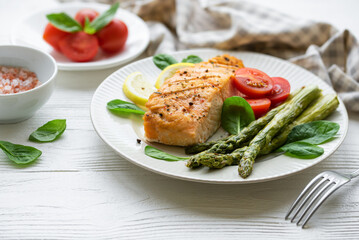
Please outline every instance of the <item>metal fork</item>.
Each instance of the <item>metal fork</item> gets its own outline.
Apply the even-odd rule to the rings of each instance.
[[[329,196],[346,183],[350,182],[352,178],[359,176],[359,169],[354,172],[350,174],[342,174],[337,172],[331,171],[326,171],[319,174],[312,180],[310,182],[304,189],[292,205],[285,217],[285,220],[290,219],[293,223],[298,215],[299,218],[296,224],[297,226],[301,226],[303,228],[313,215],[316,211]],[[291,217],[290,216],[294,209],[296,209]],[[307,202],[310,200],[309,204]],[[301,212],[300,216],[298,214]]]

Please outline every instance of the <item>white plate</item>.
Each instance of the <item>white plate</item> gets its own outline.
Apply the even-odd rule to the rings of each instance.
[[[129,32],[127,41],[123,51],[114,55],[109,55],[100,51],[92,62],[79,63],[71,61],[62,54],[56,51],[42,39],[43,32],[48,22],[45,15],[51,13],[65,12],[71,16],[74,17],[77,11],[84,8],[91,8],[101,13],[109,9],[109,5],[94,3],[79,3],[62,4],[57,7],[40,11],[23,18],[14,28],[12,32],[11,40],[13,44],[29,46],[37,48],[48,53],[53,56],[57,63],[60,70],[94,70],[112,67],[131,61],[142,53],[148,45],[150,38],[148,27],[143,20],[134,14],[120,8],[118,10],[115,17],[125,22]]]
[[[144,154],[144,147],[148,144],[143,141],[140,145],[136,141],[137,138],[144,140],[144,132],[141,118],[128,119],[115,116],[106,109],[107,102],[114,99],[119,99],[128,100],[122,92],[122,85],[126,77],[131,73],[136,71],[140,71],[154,83],[160,71],[153,63],[151,58],[147,58],[128,65],[115,72],[103,81],[94,94],[91,105],[91,116],[94,127],[101,138],[113,149],[118,153],[133,163],[152,171],[165,175],[176,178],[194,181],[214,183],[249,183],[272,180],[287,176],[305,169],[318,163],[326,158],[334,152],[341,144],[346,134],[348,125],[348,117],[344,104],[340,100],[340,107],[327,119],[340,124],[340,129],[338,133],[338,137],[332,141],[322,145],[325,151],[323,155],[315,159],[309,160],[303,160],[284,156],[280,156],[267,160],[260,160],[255,163],[252,174],[246,179],[242,179],[238,174],[237,170],[237,166],[232,166],[219,170],[210,170],[207,168],[201,168],[193,170],[186,167],[184,162],[170,162],[154,159]],[[280,76],[289,80],[291,84],[292,90],[305,85],[316,84],[323,90],[323,93],[333,93],[334,91],[330,86],[313,74],[295,65],[280,59],[266,55],[246,52],[227,52],[243,60],[244,65],[248,67],[258,68],[271,76]],[[205,60],[225,52],[214,50],[192,50],[179,52],[172,54],[178,61],[191,54],[197,55]],[[167,146],[160,144],[150,144],[169,153],[184,156],[184,148]]]

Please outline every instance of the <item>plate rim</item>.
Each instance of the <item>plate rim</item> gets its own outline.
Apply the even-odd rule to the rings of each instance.
[[[91,65],[91,63],[97,63],[95,62],[88,62],[84,63],[74,62],[70,64],[77,64],[74,66],[68,65],[68,63],[58,63],[54,57],[56,63],[59,70],[66,71],[76,71],[93,70],[97,70],[106,69],[125,64],[130,62],[139,56],[145,51],[148,46],[150,42],[150,34],[149,29],[145,21],[135,14],[123,8],[119,8],[120,11],[124,11],[136,18],[140,22],[145,26],[145,31],[143,39],[145,43],[143,45],[135,54],[131,56],[126,59],[105,64],[98,64]],[[19,43],[16,42],[16,33],[23,20],[44,12],[53,10],[55,11],[59,11],[64,8],[69,7],[81,7],[88,8],[94,6],[98,6],[102,8],[112,6],[109,4],[93,2],[69,2],[67,3],[60,3],[56,6],[47,7],[23,16],[16,22],[11,30],[10,39],[10,44],[20,46],[32,47],[45,52],[42,48],[31,46],[27,44]],[[60,7],[60,10],[56,9]]]
[[[105,78],[97,88],[94,93],[90,105],[90,116],[92,124],[96,132],[101,139],[105,143],[109,146],[119,155],[124,158],[128,161],[140,167],[155,173],[168,177],[176,179],[189,181],[194,182],[213,184],[249,184],[272,181],[280,179],[294,175],[314,166],[330,157],[342,144],[346,137],[348,129],[348,114],[345,106],[343,102],[339,96],[338,97],[339,102],[343,107],[344,124],[344,129],[343,134],[339,140],[337,146],[335,146],[330,154],[321,160],[314,162],[309,165],[304,167],[301,169],[288,172],[274,176],[265,177],[257,179],[241,179],[241,181],[235,180],[214,180],[202,179],[194,176],[194,177],[181,176],[164,172],[150,167],[145,164],[142,164],[138,161],[133,160],[130,156],[128,156],[117,149],[111,142],[106,139],[96,126],[94,118],[94,103],[96,94],[100,91],[101,86],[105,85],[106,80],[110,78],[118,72],[129,65],[136,63],[140,63],[148,60],[154,56],[150,56],[145,58],[131,63],[127,65],[122,67],[111,74]],[[296,68],[303,70],[309,73],[323,82],[330,88],[335,92],[335,90],[327,83],[311,72],[302,67],[280,58],[265,54],[261,53],[246,51],[232,51],[216,49],[206,48],[204,49],[193,49],[171,52],[171,54],[178,54],[193,53],[193,51],[200,52],[207,52],[209,51],[227,53],[239,53],[248,54],[259,55],[274,59],[278,61],[284,62],[291,65]]]

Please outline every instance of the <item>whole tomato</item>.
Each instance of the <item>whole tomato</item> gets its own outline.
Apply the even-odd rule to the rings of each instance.
[[[75,20],[77,20],[83,27],[84,25],[86,16],[88,18],[90,22],[96,18],[99,14],[98,12],[92,9],[81,9],[76,13]]]
[[[123,49],[124,46],[128,37],[128,30],[126,24],[122,21],[117,19],[113,19],[111,22],[99,31],[96,34],[98,38],[100,47],[101,47],[104,52],[110,53],[114,53],[118,52]]]

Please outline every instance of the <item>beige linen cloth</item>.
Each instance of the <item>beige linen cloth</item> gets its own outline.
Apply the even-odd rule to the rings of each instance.
[[[161,53],[169,53],[173,51],[194,48],[213,48],[229,50],[242,50],[260,52],[283,58],[303,67],[317,75],[333,87],[338,93],[344,102],[348,110],[359,111],[359,49],[357,39],[347,30],[339,31],[329,24],[295,18],[276,11],[246,1],[236,0],[121,0],[120,6],[137,14],[145,20],[150,29],[151,41],[145,54],[150,55]],[[102,0],[101,3],[113,3],[119,0]],[[61,0],[65,3],[69,0]]]

